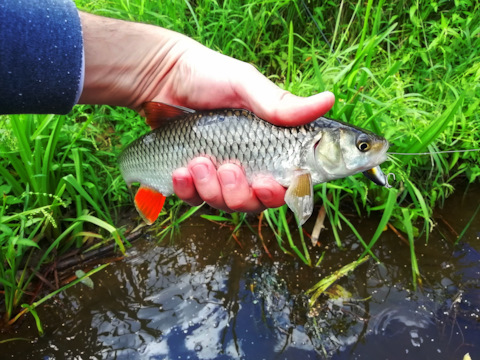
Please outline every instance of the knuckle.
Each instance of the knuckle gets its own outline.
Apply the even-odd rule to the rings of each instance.
[[[211,206],[216,207],[223,205],[224,202],[222,196],[218,194],[214,193],[204,193],[206,194],[201,194],[201,198],[206,202],[211,205]]]
[[[191,206],[198,206],[202,204],[203,202],[204,201],[198,198],[194,198],[192,199],[184,200],[185,202]]]
[[[248,211],[248,207],[245,201],[235,199],[235,200],[226,201],[227,206],[231,209],[236,212]]]

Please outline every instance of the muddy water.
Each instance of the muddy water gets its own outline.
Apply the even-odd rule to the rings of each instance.
[[[325,252],[320,268],[311,269],[280,253],[274,241],[266,242],[274,259],[267,257],[257,237],[247,229],[242,230],[241,246],[230,238],[230,230],[196,218],[184,226],[173,244],[157,244],[154,237],[146,237],[129,250],[127,259],[112,265],[105,271],[94,276],[95,290],[80,284],[40,309],[39,314],[45,326],[45,336],[38,338],[31,318],[13,335],[29,339],[0,345],[1,358],[36,359],[310,359],[461,359],[468,352],[474,360],[480,358],[480,217],[475,220],[460,243],[454,247],[455,236],[440,215],[459,233],[471,217],[479,203],[480,190],[478,186],[465,196],[459,191],[437,215],[438,223],[431,235],[428,245],[419,239],[416,250],[422,275],[422,287],[412,291],[409,248],[391,231],[384,232],[374,251],[382,263],[378,264],[371,260],[357,268],[352,274],[338,281],[344,295],[321,298],[313,310],[307,311],[303,292],[319,280],[323,274],[328,274],[355,259],[361,250],[357,240],[346,229],[342,234],[344,249],[339,249],[328,231],[322,234],[322,246],[310,251],[315,261]],[[366,239],[374,230],[379,218],[358,220],[355,224]]]

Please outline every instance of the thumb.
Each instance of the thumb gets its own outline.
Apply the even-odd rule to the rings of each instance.
[[[335,101],[335,97],[333,93],[327,91],[308,97],[300,97],[280,88],[257,71],[249,81],[243,81],[244,86],[238,93],[243,99],[243,103],[253,112],[259,117],[276,125],[283,126],[299,126],[313,121],[328,112],[333,106]]]
[[[279,98],[270,100],[272,101],[266,104],[263,110],[253,111],[258,114],[264,112],[263,117],[260,114],[259,116],[268,121],[274,124],[282,126],[299,126],[313,121],[328,112],[333,107],[335,100],[334,94],[328,91],[324,92],[308,97],[299,97],[285,91]]]

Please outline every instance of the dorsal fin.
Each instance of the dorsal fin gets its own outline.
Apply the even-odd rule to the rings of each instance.
[[[162,126],[166,122],[175,118],[177,118],[183,115],[195,113],[195,110],[190,109],[185,107],[170,105],[160,102],[151,101],[149,102],[145,102],[142,106],[144,111],[146,115],[146,123],[150,126],[152,130]]]

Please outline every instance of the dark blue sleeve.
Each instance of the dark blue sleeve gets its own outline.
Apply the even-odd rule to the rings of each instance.
[[[63,114],[68,113],[78,100],[83,86],[83,45],[81,25],[78,12],[72,0],[0,0],[0,114],[25,113],[52,113]]]

